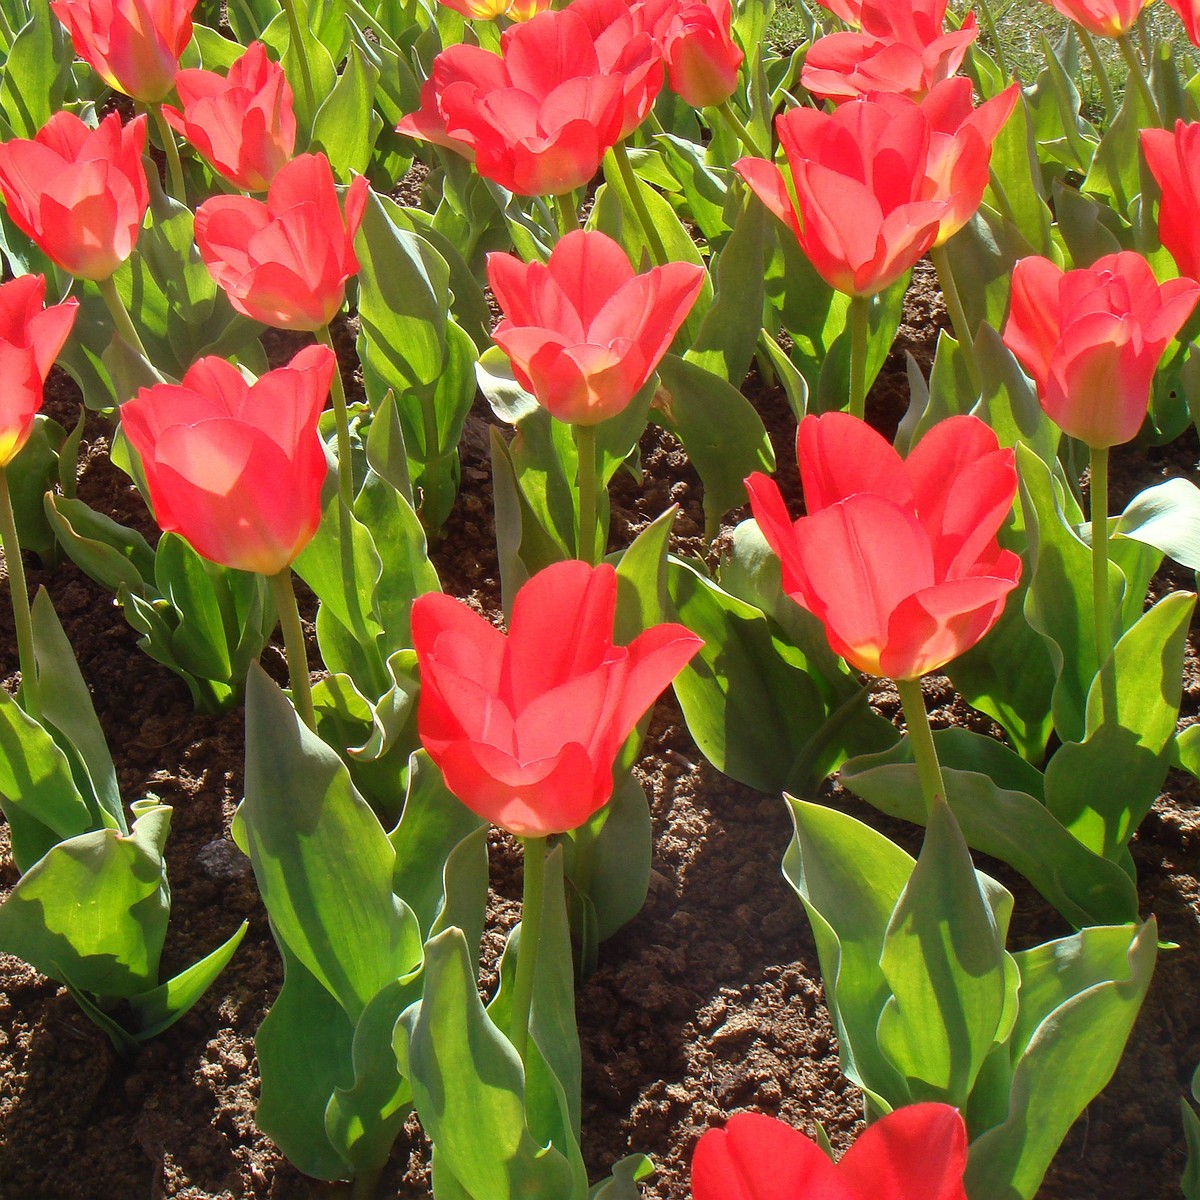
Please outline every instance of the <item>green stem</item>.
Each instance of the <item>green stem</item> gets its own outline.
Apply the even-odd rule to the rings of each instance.
[[[764,149],[760,146],[747,126],[742,122],[726,99],[714,107],[729,126],[743,146],[753,156],[771,161],[772,155],[769,149]]]
[[[291,578],[290,565],[274,575],[268,576],[283,632],[293,702],[299,716],[309,729],[315,731],[315,718],[303,630]]]
[[[1091,62],[1097,82],[1101,90],[1102,100],[1106,112],[1107,120],[1110,124],[1116,113],[1116,101],[1111,82],[1095,41],[1089,32],[1080,26],[1076,26],[1080,39]]]
[[[613,156],[623,183],[630,200],[655,264],[661,266],[670,261],[658,231],[654,225],[647,208],[641,190],[641,184],[632,167],[624,140],[615,144],[610,152]]]
[[[335,420],[337,447],[339,493],[347,509],[352,512],[354,499],[353,480],[353,465],[346,396],[330,328],[327,324],[316,331],[317,339],[334,353],[335,367],[332,377],[331,395]]]
[[[162,141],[167,163],[170,195],[182,205],[187,205],[186,189],[181,162],[173,131],[165,119],[161,102],[147,106]]]
[[[1101,674],[1104,723],[1108,724],[1111,717],[1115,722],[1114,699],[1110,694],[1111,689],[1105,681],[1103,668],[1113,649],[1113,633],[1108,582],[1108,473],[1109,451],[1105,448],[1090,448],[1089,495],[1092,542],[1092,581],[1097,669]]]
[[[524,867],[521,928],[511,1016],[510,1040],[522,1061],[526,1060],[528,1037],[537,954],[540,940],[544,899],[546,837],[536,838],[522,838],[524,853]]]
[[[571,232],[578,231],[580,227],[577,210],[574,201],[574,192],[555,195],[554,199],[560,238]]]
[[[946,249],[944,245],[931,248],[930,256],[936,270],[948,313],[964,354],[972,385],[977,395],[982,394],[982,382],[969,321],[965,311]]]
[[[596,430],[594,426],[572,425],[578,460],[577,478],[579,493],[579,525],[576,547],[577,557],[590,565],[596,565],[596,552],[597,498],[598,494]]]
[[[1001,77],[1007,79],[1010,74],[1002,41],[998,35],[993,15],[989,3],[985,0],[977,0],[976,8],[982,15],[983,20]]]
[[[350,1200],[377,1200],[379,1185],[383,1172],[383,1167],[362,1169],[354,1175],[351,1184]]]
[[[126,343],[131,348],[143,358],[150,362],[149,357],[111,276],[95,282],[105,302],[118,333]]]
[[[1129,75],[1139,90],[1144,105],[1157,126],[1162,126],[1161,114],[1156,100],[1151,91],[1143,65],[1128,33],[1119,37],[1117,41],[1127,66]]]
[[[851,332],[849,412],[860,419],[865,419],[867,342],[868,334],[870,296],[851,296],[849,319]]]
[[[38,673],[34,645],[33,630],[27,583],[21,553],[9,485],[7,467],[0,467],[0,547],[3,551],[7,567],[21,675],[21,695],[25,712],[34,720],[40,722],[41,714]]]
[[[1135,22],[1141,59],[1148,73],[1152,69],[1155,53],[1155,43],[1152,31],[1147,20],[1147,9],[1143,7]]]
[[[296,0],[279,0],[286,16],[289,28],[291,42],[296,51],[300,68],[306,104],[307,119],[311,122],[315,116],[316,109],[315,94],[310,65],[295,6]],[[306,136],[311,133],[311,129],[306,132]]]
[[[931,812],[936,796],[946,800],[946,791],[922,693],[920,679],[895,680],[900,697],[926,806],[926,813]]]

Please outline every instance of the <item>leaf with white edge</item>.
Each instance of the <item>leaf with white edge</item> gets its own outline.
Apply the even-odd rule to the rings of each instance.
[[[1187,479],[1175,478],[1143,490],[1127,506],[1117,525],[1117,533],[1149,544],[1176,561],[1194,571],[1200,571],[1200,490]]]

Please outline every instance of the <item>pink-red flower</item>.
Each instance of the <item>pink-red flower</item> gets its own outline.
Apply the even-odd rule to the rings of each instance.
[[[492,335],[511,360],[515,377],[556,419],[574,424],[593,425],[623,410],[648,379],[686,317],[703,284],[704,270],[695,264],[670,263],[636,275],[621,246],[599,231],[576,231],[558,241],[547,264],[523,262],[509,254],[493,254],[488,257],[488,281],[505,316]]]
[[[51,7],[70,34],[75,50],[109,86],[146,103],[158,103],[172,90],[180,58],[192,36],[192,11],[197,0],[51,0]]]
[[[858,14],[862,32],[840,32],[817,39],[809,49],[801,75],[802,86],[815,95],[838,102],[875,92],[894,92],[920,99],[936,84],[954,75],[978,32],[974,14],[970,12],[958,30],[944,31],[947,0],[863,0]]]
[[[658,48],[646,31],[619,38],[597,37],[586,20],[575,4],[566,10],[545,12],[504,32],[499,56],[472,45],[454,45],[439,53],[421,93],[421,109],[400,120],[398,132],[443,145],[474,160],[478,173],[519,195],[562,195],[587,183],[596,173],[605,152],[642,119],[661,85],[662,69]]]
[[[538,571],[517,593],[507,637],[461,602],[439,592],[419,596],[412,607],[412,633],[421,673],[418,723],[421,740],[452,791],[473,812],[521,837],[540,837],[577,828],[608,801],[613,787],[612,770],[617,754],[645,711],[701,646],[701,640],[680,625],[664,624],[648,629],[627,646],[612,644],[617,587],[614,568],[566,561]]]
[[[1200,223],[1195,219],[1200,207],[1200,122],[1188,124],[1178,119],[1173,130],[1144,128],[1141,132],[1141,144],[1149,168],[1161,190],[1158,228],[1161,243],[1169,251],[1181,273],[1194,278],[1200,278]]]
[[[700,108],[719,104],[728,99],[737,87],[739,70],[745,55],[732,39],[730,0],[706,0],[682,5],[670,25],[662,47],[671,89],[693,107]]]
[[[742,158],[735,167],[763,203],[791,229],[816,270],[833,288],[851,295],[871,295],[889,286],[931,247],[952,207],[951,200],[925,198],[933,129],[928,115],[914,102],[895,104],[871,98],[843,104],[831,114],[811,108],[794,108],[777,118],[776,128],[790,167],[796,198],[795,207],[780,168],[763,159]]]
[[[41,275],[25,275],[0,285],[0,468],[6,467],[24,446],[33,428],[35,415],[42,406],[44,382],[74,323],[78,302],[72,298],[61,304],[44,307],[46,281]]]
[[[708,1129],[697,1143],[692,1166],[692,1193],[695,1200],[967,1200],[963,1177],[967,1161],[967,1134],[961,1115],[953,1107],[938,1103],[923,1103],[897,1108],[867,1128],[836,1165],[814,1141],[777,1119],[753,1113],[734,1114],[722,1129]]]
[[[545,10],[550,6],[550,0],[439,0],[444,6],[458,12],[467,19],[480,20],[494,20],[503,16],[514,21],[524,21]]]
[[[268,372],[249,385],[235,366],[215,357],[202,358],[188,370],[180,386],[163,384],[141,390],[119,412],[127,437],[141,458],[157,522],[163,530],[180,534],[206,559],[232,568],[273,576],[288,566],[308,543],[320,522],[320,492],[328,467],[317,427],[335,369],[335,355],[323,345],[302,349],[287,366]]]
[[[265,191],[274,176],[293,155],[297,129],[293,106],[293,95],[281,66],[268,59],[263,43],[255,42],[232,64],[226,76],[202,69],[180,70],[175,82],[183,111],[164,105],[164,114],[169,124],[186,138],[225,178],[242,191]]]
[[[236,310],[253,319],[278,328],[313,331],[323,328],[343,306],[346,280],[360,269],[353,245],[365,209],[368,187],[365,177],[356,177],[346,192],[344,217],[329,163],[324,154],[304,154],[293,159],[279,170],[269,187],[265,203],[247,197],[219,196],[204,202],[195,215],[195,236],[203,261]]]
[[[1194,45],[1200,45],[1200,0],[1166,0],[1170,7],[1179,15],[1189,39]]]
[[[1032,257],[1019,260],[1013,273],[1011,306],[1003,339],[1033,378],[1044,410],[1065,432],[1094,448],[1105,448],[1132,440],[1146,416],[1154,373],[1167,346],[1190,315],[1200,297],[1200,284],[1180,277],[1159,285],[1143,256],[1127,251],[1100,258],[1093,266],[1065,272],[1047,259]]]
[[[71,112],[57,112],[32,140],[16,138],[0,145],[0,186],[13,222],[57,264],[76,277],[105,280],[131,255],[150,200],[142,158],[146,137],[146,117],[141,115],[123,127],[119,115],[113,112],[93,130]]]
[[[752,475],[746,482],[755,519],[772,550],[780,557],[784,592],[823,622],[831,647],[858,670],[906,681],[937,670],[980,640],[997,621],[1020,573],[1020,557],[998,546],[997,533],[1012,505],[1017,484],[1012,450],[999,448],[994,431],[974,416],[953,417],[934,425],[904,461],[884,438],[855,416],[836,412],[803,418],[798,431],[797,450],[807,515],[792,523],[777,485],[763,474]]]
[[[1119,37],[1129,32],[1142,10],[1150,4],[1153,0],[1044,0],[1057,11],[1095,36]]]

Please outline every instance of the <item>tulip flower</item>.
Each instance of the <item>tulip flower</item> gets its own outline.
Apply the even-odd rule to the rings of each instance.
[[[1159,237],[1162,244],[1170,253],[1181,273],[1194,278],[1200,278],[1200,223],[1195,220],[1200,203],[1200,122],[1188,124],[1179,119],[1172,131],[1161,129],[1142,129],[1141,144],[1148,166],[1162,192],[1159,213]]]
[[[594,425],[622,411],[648,380],[687,315],[703,284],[704,270],[696,264],[672,263],[636,275],[620,245],[599,231],[575,231],[558,241],[547,264],[522,262],[511,254],[488,255],[488,280],[504,315],[494,332],[494,339],[510,358],[516,378],[558,420],[577,425]]]
[[[867,1128],[836,1165],[816,1143],[797,1130],[772,1117],[753,1113],[735,1113],[721,1129],[708,1129],[697,1142],[692,1165],[692,1196],[698,1200],[967,1200],[963,1179],[967,1161],[967,1132],[958,1110],[946,1104],[927,1102],[897,1108]]]
[[[261,42],[255,42],[232,64],[226,76],[202,69],[181,70],[175,80],[183,110],[164,105],[164,115],[169,125],[186,138],[226,179],[242,191],[264,192],[277,172],[293,155],[297,131],[292,92],[281,66],[270,61]]]
[[[1127,251],[1103,257],[1090,267],[1064,272],[1047,259],[1032,257],[1019,260],[1013,274],[1011,307],[1003,339],[1033,378],[1045,411],[1064,431],[1094,448],[1107,448],[1135,438],[1147,413],[1153,377],[1166,347],[1187,320],[1200,297],[1200,287],[1192,279],[1176,278],[1159,286],[1147,261],[1137,253]]]
[[[693,107],[700,108],[719,105],[730,97],[736,88],[744,54],[731,38],[731,0],[705,0],[705,2],[683,4],[672,21],[664,43],[664,55],[671,89]]]
[[[538,838],[575,829],[608,801],[613,789],[612,769],[616,756],[645,711],[701,646],[701,640],[679,624],[652,626],[627,646],[612,644],[617,587],[614,568],[566,560],[539,571],[517,593],[507,637],[464,604],[439,592],[419,596],[412,606],[412,636],[422,677],[417,722],[422,743],[443,774],[450,790],[473,812],[523,838]]]
[[[312,331],[323,329],[343,305],[346,280],[359,269],[353,243],[365,209],[368,185],[366,177],[356,177],[345,194],[345,216],[339,202],[330,165],[324,154],[307,154],[296,157],[280,169],[270,184],[265,203],[247,197],[219,196],[204,202],[195,215],[195,236],[203,261],[236,310],[253,319],[278,328]]]
[[[97,72],[107,85],[145,103],[158,103],[170,92],[175,80],[180,57],[192,37],[192,12],[197,0],[51,0],[51,8],[69,32],[77,54]]]
[[[0,285],[0,469],[7,467],[26,443],[33,427],[35,416],[42,406],[44,381],[70,333],[79,303],[73,298],[61,304],[44,307],[45,279],[39,275],[25,275]]]
[[[439,0],[443,5],[471,20],[495,20],[501,16],[513,21],[526,21],[549,7],[551,0]]]
[[[1170,7],[1175,11],[1182,21],[1187,35],[1192,44],[1200,47],[1200,2],[1196,0],[1166,0]]]
[[[833,412],[804,418],[798,430],[797,450],[807,515],[792,523],[776,483],[758,472],[746,480],[753,513],[768,544],[781,560],[784,592],[823,622],[831,647],[859,671],[907,682],[936,670],[978,642],[997,621],[1020,573],[1020,557],[999,547],[996,535],[1011,507],[1017,486],[1012,450],[1001,449],[991,428],[973,416],[952,417],[933,426],[905,461],[875,430],[849,414]]]
[[[132,252],[149,203],[149,190],[141,158],[146,140],[145,116],[139,116],[123,127],[119,114],[111,113],[93,130],[71,112],[57,112],[32,140],[14,139],[0,145],[0,186],[12,221],[64,270],[78,277],[98,281],[107,279]]]
[[[1117,38],[1127,34],[1144,8],[1153,0],[1044,0],[1058,12],[1094,36]]]
[[[285,570],[308,543],[319,524],[321,487],[327,471],[324,449],[316,427],[328,394],[335,365],[334,354],[322,345],[302,349],[287,366],[268,372],[249,385],[237,368],[217,357],[202,358],[189,369],[180,385],[162,384],[142,389],[120,408],[120,416],[128,439],[141,458],[156,520],[163,530],[178,533],[203,557],[230,568],[273,576]]]
[[[947,0],[914,0],[900,4],[893,0],[863,0],[859,16],[862,32],[840,32],[816,39],[809,49],[801,75],[801,82],[809,92],[837,103],[874,92],[895,92],[920,100],[938,83],[953,76],[978,32],[974,13],[968,15],[958,30],[944,31]]]

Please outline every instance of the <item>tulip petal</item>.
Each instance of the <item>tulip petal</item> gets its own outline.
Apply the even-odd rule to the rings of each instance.
[[[844,1155],[837,1170],[856,1196],[868,1200],[966,1200],[963,1178],[967,1160],[967,1134],[959,1111],[946,1104],[923,1103],[900,1107],[868,1127]]]
[[[887,496],[902,506],[913,501],[913,487],[903,460],[887,440],[863,421],[846,413],[832,412],[819,417],[808,415],[802,420],[797,431],[797,454],[803,485],[806,511],[811,515],[854,494],[867,491]]]

